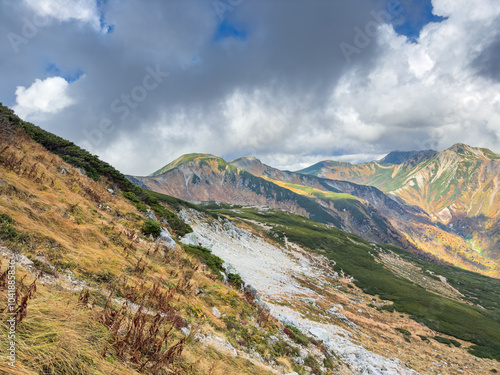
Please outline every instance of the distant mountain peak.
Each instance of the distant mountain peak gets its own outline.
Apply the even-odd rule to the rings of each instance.
[[[396,164],[403,164],[411,161],[416,164],[428,159],[429,159],[437,154],[437,152],[429,149],[430,150],[410,151],[393,151],[391,152],[383,158],[379,160],[379,163]]]
[[[230,164],[236,167],[247,171],[253,174],[258,175],[262,175],[265,171],[269,169],[270,167],[264,164],[258,159],[254,157],[241,157],[231,161]]]
[[[216,161],[218,165],[227,165],[227,162],[221,158],[211,154],[195,153],[187,154],[181,156],[150,175],[151,176],[157,176],[166,173],[171,170],[184,165],[200,163],[202,161],[207,161],[209,160]]]
[[[448,151],[452,151],[458,153],[463,153],[467,151],[479,150],[479,148],[472,147],[463,143],[456,143],[447,149]]]
[[[496,160],[500,159],[500,155],[496,154],[487,148],[473,147],[463,143],[456,143],[443,152],[449,151],[447,152],[452,152],[462,156],[474,157],[484,159]]]
[[[255,161],[259,162],[261,161],[257,158],[252,156],[243,156],[245,157],[241,157],[233,160],[230,162],[234,162],[242,160]]]

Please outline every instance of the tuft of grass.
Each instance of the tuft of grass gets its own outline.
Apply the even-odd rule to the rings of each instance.
[[[290,325],[285,325],[283,332],[289,336],[294,342],[301,345],[308,346],[310,341],[310,338],[303,334],[299,329],[294,326]]]

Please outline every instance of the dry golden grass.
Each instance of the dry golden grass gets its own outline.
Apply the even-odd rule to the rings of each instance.
[[[0,244],[40,262],[30,273],[18,267],[18,278],[26,273],[31,281],[41,268],[53,274],[43,286],[39,279],[37,292],[27,305],[27,316],[18,326],[17,362],[14,370],[4,363],[0,364],[0,373],[23,374],[137,374],[141,364],[132,364],[128,356],[118,357],[113,343],[120,334],[114,334],[102,321],[104,302],[113,288],[116,295],[130,293],[127,297],[140,304],[142,299],[146,300],[145,307],[153,311],[164,308],[176,316],[180,316],[192,330],[200,329],[220,335],[225,329],[225,324],[211,314],[211,307],[215,305],[229,315],[238,316],[242,309],[257,314],[256,309],[247,305],[242,294],[226,287],[180,247],[169,251],[141,235],[140,228],[144,220],[136,208],[119,196],[113,197],[106,189],[113,187],[105,180],[96,183],[22,134],[8,137],[4,133],[0,138],[0,212],[11,216],[15,221],[14,228],[23,235],[20,241]],[[182,352],[169,367],[168,373],[183,375],[198,374],[265,374],[269,371],[215,348],[192,341],[185,343]],[[86,280],[90,292],[88,302],[82,305],[78,301],[78,292],[67,290],[70,285],[63,276],[65,270],[71,270],[77,279]],[[175,328],[168,346],[182,339],[183,335]],[[210,294],[210,299],[201,299],[194,294],[200,288]],[[0,309],[6,305],[6,291],[0,291]],[[235,298],[240,301],[237,307],[230,307],[228,301]],[[6,325],[2,323],[0,334],[4,337]],[[122,325],[134,317],[130,312]],[[168,329],[173,323],[168,321],[162,328]],[[146,323],[154,318],[147,314]],[[120,306],[112,302],[114,310]],[[153,373],[167,373],[165,369]],[[47,265],[56,266],[52,271]],[[64,168],[68,173],[59,173]]]

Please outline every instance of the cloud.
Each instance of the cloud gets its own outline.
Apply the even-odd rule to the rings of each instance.
[[[268,164],[292,169],[319,158],[358,161],[370,160],[393,150],[443,149],[458,141],[500,151],[499,31],[500,5],[497,0],[432,0],[433,12],[444,19],[429,16],[430,0],[419,2],[400,1],[406,9],[391,21],[397,26],[406,22],[415,25],[411,39],[397,33],[391,23],[376,26],[374,14],[383,14],[390,2],[382,0],[323,1],[291,0],[287,1],[243,0],[220,14],[211,1],[149,0],[71,2],[67,7],[55,0],[31,1],[27,3],[0,2],[0,30],[5,36],[9,31],[22,35],[25,19],[32,20],[33,12],[59,20],[43,26],[14,52],[7,38],[0,38],[0,80],[0,99],[44,128],[88,148],[125,173],[146,175],[186,152],[207,152],[229,159],[247,155],[257,156]],[[128,95],[140,93],[149,66],[170,74],[123,116],[114,110],[113,103]],[[85,72],[85,78],[69,84],[59,81],[60,95],[36,95],[24,100],[30,91],[49,80],[48,75],[69,77],[73,72]],[[340,47],[343,42],[354,45],[358,30],[365,31],[370,30],[366,45],[348,61]],[[103,19],[115,26],[112,33],[98,32],[82,25],[95,25]],[[426,5],[425,20],[420,19],[418,8],[421,3]],[[112,126],[102,131],[100,124],[111,121]],[[54,104],[37,104],[54,97]],[[47,70],[54,65],[61,73]]]
[[[28,119],[36,119],[39,114],[56,114],[75,102],[68,96],[68,82],[64,79],[60,77],[50,77],[44,80],[36,79],[34,83],[29,87],[18,86],[16,89],[16,104],[13,108],[16,113],[23,118]]]
[[[45,17],[49,17],[63,22],[75,20],[85,23],[89,23],[93,27],[98,30],[100,29],[100,20],[99,13],[96,2],[95,0],[26,0],[22,0],[25,4],[40,16]]]

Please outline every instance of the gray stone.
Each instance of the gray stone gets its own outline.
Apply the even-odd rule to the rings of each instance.
[[[171,236],[168,230],[164,228],[162,228],[158,241],[159,241],[166,245],[168,248],[175,249],[177,245],[176,243]]]
[[[157,222],[157,220],[156,216],[154,212],[150,210],[148,210],[147,216],[146,214],[147,219],[150,219],[156,222]]]
[[[219,310],[215,307],[213,307],[211,311],[213,315],[217,318],[220,318],[221,316],[221,314]]]

